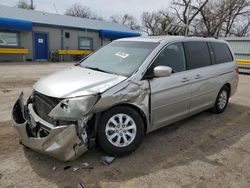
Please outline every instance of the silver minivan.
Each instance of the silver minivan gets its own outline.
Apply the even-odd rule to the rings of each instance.
[[[161,37],[148,37],[128,38],[116,40],[84,59],[78,64],[74,66],[53,74],[40,80],[34,85],[32,94],[27,100],[23,100],[23,94],[20,95],[13,108],[12,116],[13,124],[20,136],[20,143],[36,151],[50,155],[64,161],[73,160],[97,144],[105,152],[111,155],[119,156],[127,154],[136,149],[141,143],[145,134],[205,110],[210,109],[216,113],[220,113],[224,111],[228,103],[229,97],[235,93],[238,82],[237,66],[235,62],[235,58],[227,43],[219,39],[196,37],[174,37],[165,36]]]

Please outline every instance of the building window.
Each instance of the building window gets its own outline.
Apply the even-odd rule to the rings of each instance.
[[[18,33],[4,32],[0,32],[0,46],[11,47],[15,47],[19,46]]]
[[[70,33],[69,32],[65,32],[65,38],[70,38]]]
[[[93,39],[91,38],[83,37],[79,37],[79,49],[82,50],[92,50],[93,48]]]

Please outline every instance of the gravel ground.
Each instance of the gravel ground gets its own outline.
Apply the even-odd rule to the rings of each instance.
[[[204,112],[197,115],[156,131],[146,136],[142,145],[134,152],[126,157],[118,158],[109,166],[105,166],[100,163],[100,157],[104,154],[98,148],[88,152],[75,161],[66,163],[61,162],[53,158],[39,154],[31,150],[22,147],[18,142],[18,138],[16,133],[11,126],[10,119],[10,114],[11,108],[19,93],[23,90],[26,96],[31,92],[33,83],[40,78],[50,73],[72,65],[72,63],[66,63],[50,64],[46,63],[24,64],[0,64],[0,187],[19,187],[23,188],[32,187],[70,187],[75,188],[80,181],[87,187],[106,187],[110,188],[125,187],[160,188],[158,187],[185,188],[208,188],[213,187],[224,188],[228,187],[237,188],[250,188],[250,89],[249,85],[250,81],[250,75],[240,75],[240,80],[237,93],[231,98],[227,110],[222,114],[218,115],[208,112]],[[88,162],[94,169],[80,169],[73,172],[73,167],[80,167],[82,162]],[[69,170],[64,170],[64,166],[71,166]]]

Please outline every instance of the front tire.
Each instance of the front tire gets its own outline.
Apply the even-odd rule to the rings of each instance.
[[[99,145],[104,151],[106,153],[110,155],[117,156],[122,156],[130,153],[136,149],[141,143],[143,139],[145,131],[144,130],[144,124],[142,119],[138,112],[131,108],[123,106],[115,107],[103,113],[101,119],[101,123],[98,129],[97,134],[97,138]]]
[[[217,97],[216,100],[216,101],[212,110],[212,111],[216,113],[220,113],[224,112],[224,111],[226,108],[228,103],[230,92],[228,87],[227,86],[223,86],[219,92]]]

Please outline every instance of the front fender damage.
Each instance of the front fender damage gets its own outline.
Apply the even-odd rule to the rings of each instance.
[[[145,116],[147,125],[147,131],[149,127],[150,118],[149,113],[149,106],[150,90],[149,83],[147,80],[137,81],[129,80],[123,83],[122,83],[117,86],[112,88],[108,91],[102,94],[101,98],[93,108],[92,107],[91,113],[94,113],[103,111],[113,107],[114,106],[122,104],[129,104],[137,107],[142,111]]]
[[[12,124],[19,134],[20,140],[24,145],[34,150],[54,157],[60,160],[65,161],[73,160],[75,159],[87,151],[90,147],[95,145],[95,136],[100,118],[100,113],[114,106],[122,104],[129,104],[138,107],[143,113],[145,117],[148,131],[149,123],[149,103],[150,89],[148,80],[138,81],[127,80],[113,87],[101,94],[99,99],[87,114],[80,118],[76,121],[66,125],[61,124],[59,125],[55,125],[44,120],[37,115],[32,105],[28,100],[27,104],[24,104],[23,99],[23,95],[22,93],[13,108],[12,115]]]
[[[52,156],[58,159],[63,161],[67,161],[74,160],[82,154],[87,151],[86,140],[84,136],[80,137],[78,136],[76,126],[75,124],[65,125],[56,126],[45,121],[38,116],[34,111],[31,104],[24,105],[23,98],[23,94],[21,93],[13,108],[12,113],[12,124],[18,133],[20,138],[20,142],[24,145],[38,152]],[[84,126],[84,124],[81,125]]]

